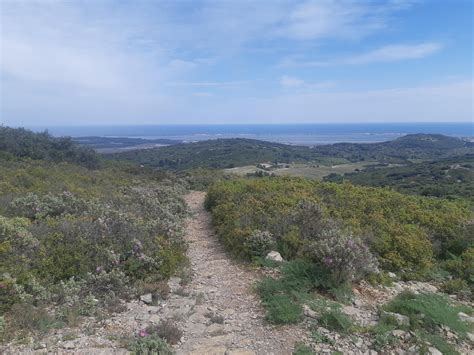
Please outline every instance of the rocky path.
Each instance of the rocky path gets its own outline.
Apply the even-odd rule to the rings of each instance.
[[[264,314],[257,296],[253,293],[252,288],[256,280],[255,273],[247,270],[232,261],[222,248],[213,232],[209,213],[203,207],[205,192],[192,192],[186,196],[186,200],[192,212],[192,216],[188,221],[186,231],[186,239],[189,245],[188,257],[191,263],[193,277],[191,282],[184,287],[191,292],[195,302],[188,314],[183,317],[183,325],[184,337],[176,349],[178,354],[291,354],[296,341],[300,340],[302,335],[299,330],[294,327],[273,327],[264,323]]]

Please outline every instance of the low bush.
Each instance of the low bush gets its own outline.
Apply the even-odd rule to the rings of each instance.
[[[245,242],[245,246],[249,252],[251,257],[262,257],[266,256],[269,252],[275,248],[275,241],[273,236],[270,232],[266,231],[254,230],[249,236]]]
[[[172,355],[173,352],[165,341],[159,337],[155,335],[147,335],[136,339],[129,344],[128,349],[132,354],[139,355]]]
[[[361,240],[338,228],[332,228],[323,231],[310,242],[308,244],[304,250],[304,255],[308,256],[313,263],[319,264],[321,268],[326,268],[330,274],[334,285],[338,286],[348,282],[359,280],[371,272],[377,271],[377,262],[370,252],[367,246]]]
[[[465,336],[466,332],[471,331],[472,326],[466,322],[460,320],[458,314],[460,312],[472,313],[472,309],[469,306],[455,305],[446,297],[438,294],[428,293],[415,294],[408,292],[403,292],[382,308],[387,311],[401,314],[409,317],[410,321],[410,327],[412,330],[419,329],[423,329],[429,332],[437,332],[441,326],[446,326],[461,336]]]
[[[293,355],[311,355],[315,354],[311,348],[303,343],[298,343],[296,346],[294,352],[293,350]]]
[[[347,291],[342,288],[338,289],[333,288],[330,276],[325,270],[321,270],[316,264],[301,260],[293,260],[281,266],[281,276],[276,279],[271,277],[267,277],[258,282],[256,288],[267,311],[267,320],[273,323],[294,323],[299,321],[302,316],[303,304],[308,304],[316,308],[321,309],[331,308],[327,301],[321,303],[315,298],[314,291],[318,290],[325,290],[332,294],[341,293],[341,298],[347,298]]]
[[[162,320],[158,325],[154,325],[147,327],[145,331],[148,336],[155,336],[165,340],[168,344],[175,345],[180,341],[183,334],[176,324],[171,320]]]
[[[159,284],[185,264],[185,245],[182,238],[184,221],[187,211],[183,198],[184,189],[178,181],[172,182],[158,174],[147,171],[130,172],[117,166],[93,170],[68,164],[54,164],[50,162],[17,160],[5,162],[0,159],[0,258],[0,316],[5,315],[9,337],[20,328],[37,334],[48,328],[49,323],[75,325],[85,316],[103,316],[107,313],[123,311],[123,302],[137,296],[143,284]],[[28,184],[18,183],[15,174],[27,176]],[[31,317],[22,317],[22,310],[29,310]],[[46,318],[45,309],[50,313]]]
[[[278,294],[267,298],[267,299],[264,303],[267,310],[267,320],[272,323],[281,324],[296,323],[301,319],[302,315],[302,309],[301,305],[296,302],[291,296],[283,294]]]
[[[451,279],[453,280],[448,280],[442,283],[440,289],[445,293],[449,294],[453,294],[465,299],[469,299],[472,293],[467,282],[465,280],[461,279]]]
[[[320,316],[319,322],[322,326],[328,329],[336,331],[342,333],[349,333],[353,327],[353,323],[352,320],[338,309],[332,309],[328,311],[326,311]]]

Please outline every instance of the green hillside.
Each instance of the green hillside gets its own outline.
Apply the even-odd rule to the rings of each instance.
[[[401,192],[430,196],[456,198],[465,198],[474,201],[474,155],[470,154],[457,157],[449,158],[433,161],[409,164],[405,166],[380,168],[381,167],[369,167],[360,172],[351,173],[347,173],[343,176],[333,174],[325,178],[328,181],[333,181],[337,182],[348,181],[358,185],[362,185],[380,187],[391,187]]]
[[[389,142],[365,144],[354,144],[344,143],[312,147],[294,146],[282,144],[249,139],[221,139],[175,145],[153,149],[137,150],[110,155],[109,158],[118,159],[123,159],[154,167],[177,170],[183,170],[193,168],[229,168],[256,164],[264,162],[279,162],[284,163],[297,162],[301,163],[338,164],[346,162],[373,161],[396,163],[406,163],[412,160],[430,160],[462,154],[474,153],[474,145],[461,139],[438,135],[417,134],[405,136]]]
[[[155,167],[180,170],[186,169],[203,167],[214,168],[228,168],[256,164],[269,161],[286,162],[298,161],[298,162],[321,161],[330,161],[333,159],[327,158],[319,158],[310,147],[298,146],[294,146],[250,139],[244,139],[237,138],[233,139],[223,139],[211,140],[193,143],[179,144],[171,146],[154,149],[126,152],[113,155],[114,159],[124,159]]]
[[[405,163],[411,160],[432,160],[459,155],[474,153],[474,143],[468,142],[457,138],[436,134],[410,134],[388,142],[359,144],[347,143],[340,143],[316,147],[314,151],[323,156],[327,156],[344,158],[350,161],[376,161],[390,163]]]

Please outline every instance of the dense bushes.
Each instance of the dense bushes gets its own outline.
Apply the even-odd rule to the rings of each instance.
[[[404,272],[407,277],[424,275],[436,259],[445,257],[449,251],[459,256],[472,242],[472,236],[464,230],[471,216],[469,208],[460,202],[403,195],[386,189],[359,187],[348,184],[323,183],[294,178],[264,178],[255,180],[218,181],[209,190],[205,206],[212,211],[214,223],[219,236],[229,249],[239,257],[248,258],[252,255],[248,241],[253,231],[257,229],[268,231],[274,235],[278,249],[286,259],[301,257],[324,264],[324,257],[330,253],[341,254],[353,248],[347,248],[348,243],[354,246],[353,254],[340,257],[349,262],[339,262],[353,270],[360,270],[361,265],[348,266],[352,262],[356,263],[361,259],[370,260],[370,253],[363,248],[366,244],[384,269]]]
[[[36,160],[46,160],[56,162],[69,162],[81,165],[90,168],[98,168],[100,159],[97,154],[91,149],[80,147],[75,144],[70,138],[55,138],[46,132],[40,133],[36,133],[22,128],[16,129],[8,127],[0,126],[0,152],[4,157],[11,156],[23,158],[28,158]]]
[[[17,327],[27,330],[46,330],[58,323],[74,324],[79,317],[119,311],[123,308],[121,300],[136,296],[138,284],[158,283],[177,271],[185,261],[185,247],[182,237],[182,224],[187,212],[182,196],[184,189],[178,182],[172,182],[147,170],[128,172],[126,168],[113,167],[91,170],[71,164],[24,160],[6,161],[0,159],[0,191],[2,195],[0,202],[0,316],[4,314],[7,321],[6,333],[11,335],[11,329]],[[28,314],[38,315],[38,322],[30,323]],[[53,313],[44,311],[51,305],[55,305]],[[18,183],[17,176],[25,177]]]

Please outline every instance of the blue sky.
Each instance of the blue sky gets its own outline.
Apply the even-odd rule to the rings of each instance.
[[[0,122],[9,125],[65,125],[207,123],[430,122],[470,121],[473,117],[473,64],[472,60],[473,10],[471,0],[410,0],[226,1],[105,1],[1,0],[1,81]]]

